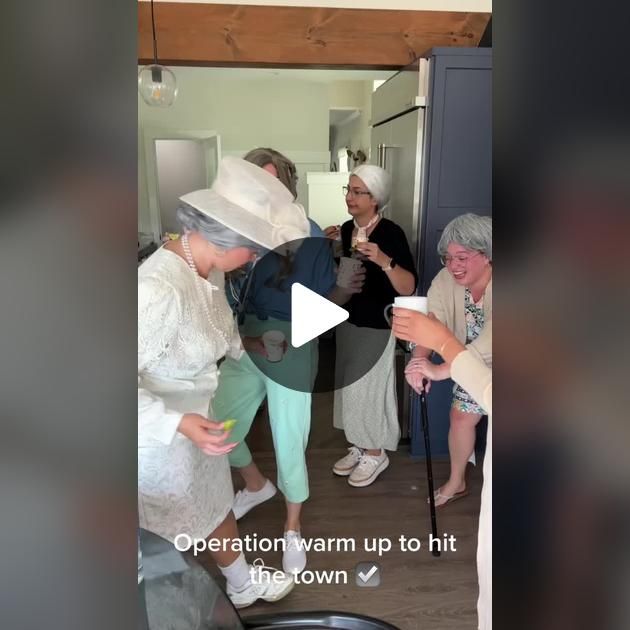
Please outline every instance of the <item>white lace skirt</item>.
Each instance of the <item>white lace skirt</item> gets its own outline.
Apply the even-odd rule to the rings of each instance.
[[[177,535],[183,533],[195,538],[207,538],[225,519],[233,504],[233,487],[227,455],[211,456],[205,454],[187,438],[180,433],[176,433],[171,445],[138,449],[138,497],[140,526],[159,535],[172,542]],[[189,408],[184,394],[170,399],[163,395],[164,402],[172,409],[184,408],[207,415],[207,404],[204,410]]]

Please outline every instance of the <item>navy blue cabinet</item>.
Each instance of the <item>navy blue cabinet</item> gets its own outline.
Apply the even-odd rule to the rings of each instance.
[[[425,118],[424,157],[418,231],[418,272],[420,281],[419,294],[425,296],[433,278],[442,268],[437,253],[437,244],[445,226],[458,215],[469,212],[485,215],[492,215],[492,50],[488,48],[435,48],[423,56],[429,59],[429,88]],[[449,380],[433,384],[428,400],[432,454],[448,455],[448,441],[449,413],[453,383]],[[417,456],[425,455],[417,400],[412,400],[410,406],[411,454]]]

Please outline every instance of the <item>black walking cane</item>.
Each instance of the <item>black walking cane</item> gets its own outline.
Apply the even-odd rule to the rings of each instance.
[[[420,401],[422,424],[426,457],[427,473],[431,522],[433,541],[437,540],[438,536],[437,531],[436,513],[433,478],[431,454],[428,417],[425,387],[427,383],[426,379],[422,379],[423,389],[420,395]],[[435,542],[431,553],[436,557],[440,557],[440,550],[435,548]]]
[[[429,496],[430,513],[433,541],[437,540],[438,536],[437,531],[437,525],[433,478],[430,442],[428,416],[425,387],[426,389],[427,380],[423,378],[423,389],[421,394],[419,394],[421,411],[422,425],[426,457],[427,473]],[[400,340],[396,339],[397,345],[406,353],[410,353],[410,348],[403,344]],[[388,305],[384,311],[384,315],[387,322],[391,327],[391,322],[387,314],[388,309],[394,305]],[[440,549],[432,548],[432,554],[438,558],[441,554]],[[415,402],[418,398],[415,396],[411,399],[414,406],[413,410],[415,413]]]

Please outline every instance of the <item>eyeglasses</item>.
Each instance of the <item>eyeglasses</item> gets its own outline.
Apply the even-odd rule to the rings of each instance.
[[[440,256],[441,265],[446,266],[450,264],[454,261],[464,265],[472,258],[481,254],[483,252],[477,252],[470,255],[465,255],[449,256],[451,255]]]
[[[343,192],[345,197],[349,195],[353,197],[359,196],[362,195],[366,195],[371,196],[371,193],[368,191],[364,191],[357,189],[353,189],[346,185],[342,187]]]

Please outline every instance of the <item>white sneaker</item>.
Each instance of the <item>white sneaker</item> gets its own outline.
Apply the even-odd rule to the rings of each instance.
[[[303,541],[300,532],[289,530],[284,534],[285,543],[285,547],[282,560],[283,570],[288,573],[293,574],[302,572],[306,565],[306,553],[303,546]]]
[[[351,486],[358,487],[368,486],[375,481],[379,474],[387,468],[389,464],[389,459],[384,450],[382,448],[381,454],[376,456],[370,455],[364,453],[360,458],[359,462],[350,475],[348,481]]]
[[[276,487],[267,479],[264,485],[259,491],[253,492],[246,489],[241,490],[236,493],[232,507],[236,520],[240,519],[254,507],[273,497],[277,491]]]
[[[353,446],[348,449],[348,454],[336,462],[333,467],[334,474],[341,476],[349,476],[359,462],[363,453],[362,449],[355,446]]]
[[[241,590],[237,591],[228,583],[226,590],[227,594],[235,608],[239,609],[247,607],[254,603],[259,599],[269,602],[275,602],[285,597],[295,587],[295,582],[293,577],[277,569],[266,567],[261,559],[256,559],[252,565],[255,569],[253,576]]]

